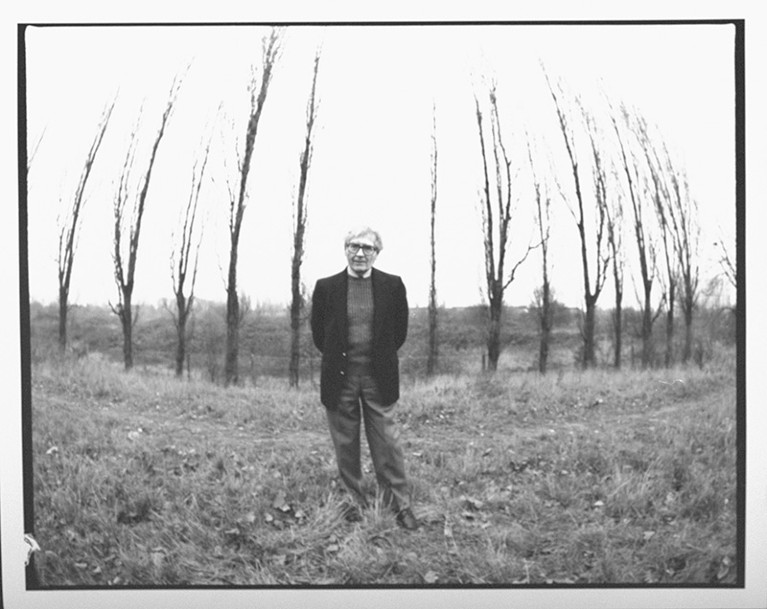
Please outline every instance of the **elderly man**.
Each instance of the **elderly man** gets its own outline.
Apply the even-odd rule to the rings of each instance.
[[[398,524],[408,530],[416,530],[418,525],[410,506],[410,491],[405,472],[404,458],[394,417],[394,405],[399,397],[399,373],[397,352],[406,339],[408,323],[408,307],[405,287],[400,277],[382,272],[373,266],[382,248],[381,236],[375,230],[367,227],[349,231],[343,244],[348,265],[341,273],[317,281],[312,298],[311,328],[315,345],[322,353],[320,398],[326,413],[341,478],[357,502],[347,506],[345,515],[349,521],[360,521],[359,507],[368,507],[362,488],[362,474],[360,458],[360,424],[362,419],[383,503],[395,511]]]

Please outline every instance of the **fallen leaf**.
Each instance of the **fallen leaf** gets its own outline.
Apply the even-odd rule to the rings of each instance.
[[[164,552],[153,551],[150,555],[153,564],[156,568],[160,568],[164,561],[165,557]]]
[[[447,538],[452,539],[453,537],[452,527],[451,523],[447,520],[446,519],[444,526],[444,536]]]
[[[286,502],[286,496],[284,491],[280,491],[275,498],[272,505],[276,509],[282,509]]]
[[[483,502],[474,498],[462,496],[462,499],[465,507],[474,510],[480,510],[484,506]]]
[[[655,536],[655,532],[653,531],[645,531],[643,535],[645,541],[649,541],[651,538]]]
[[[433,584],[437,582],[439,578],[438,574],[433,571],[429,571],[423,576],[424,578],[425,583],[429,584]]]

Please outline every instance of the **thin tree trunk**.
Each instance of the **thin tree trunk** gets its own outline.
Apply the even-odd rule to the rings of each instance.
[[[538,369],[541,374],[545,374],[547,370],[547,366],[549,351],[550,338],[552,326],[551,319],[551,300],[549,280],[545,275],[542,288],[540,320],[541,334],[539,348],[539,362]]]
[[[295,388],[299,386],[300,348],[300,340],[302,299],[300,291],[299,278],[297,273],[298,269],[294,269],[292,296],[290,312],[291,340],[291,344],[289,370],[289,386]]]
[[[133,295],[124,293],[119,317],[121,322],[123,335],[123,357],[125,370],[131,370],[134,364],[133,351],[133,314],[131,302]]]
[[[642,327],[641,336],[642,342],[641,361],[643,369],[652,366],[653,357],[652,330],[653,323],[651,293],[651,285],[645,284],[643,313],[642,318]]]
[[[491,372],[496,372],[501,350],[501,324],[503,308],[503,301],[499,294],[496,293],[490,297],[489,318],[487,340],[487,352],[488,356],[487,369]],[[497,293],[497,285],[493,288]]]
[[[230,271],[230,282],[227,291],[226,328],[226,344],[224,373],[226,385],[238,384],[239,380],[239,368],[238,364],[239,344],[239,301],[236,289],[236,284],[233,284],[232,274]],[[236,255],[231,265],[236,268]]]
[[[66,352],[67,342],[67,330],[68,296],[64,288],[60,285],[59,292],[58,340],[59,350],[62,355]]]
[[[188,310],[186,300],[182,293],[177,293],[177,309],[178,313],[177,330],[177,344],[175,366],[175,377],[182,378],[184,370],[184,366],[186,357],[186,324],[188,316]]]
[[[668,369],[674,362],[673,354],[674,330],[675,312],[675,286],[672,281],[669,288],[669,297],[668,308],[666,316],[666,338],[665,361],[665,365]]]
[[[175,374],[176,378],[183,378],[184,366],[186,359],[185,323],[179,322],[177,347],[176,354],[176,361]]]
[[[438,323],[437,295],[436,284],[436,251],[435,228],[437,193],[437,167],[436,116],[433,108],[432,155],[430,218],[430,281],[428,314],[429,328],[427,369],[427,375],[431,376],[436,373],[438,357],[437,329]]]
[[[594,366],[596,361],[595,344],[596,312],[596,299],[587,296],[585,303],[585,310],[583,332],[583,337],[584,355],[582,364],[584,369]]]
[[[685,302],[683,309],[685,324],[685,337],[682,358],[683,363],[688,363],[692,354],[693,332],[692,321],[693,323],[693,308],[692,303]]]
[[[438,310],[436,300],[435,290],[431,289],[430,292],[429,317],[429,335],[427,369],[427,375],[434,375],[437,369],[438,355],[437,326],[438,328]]]
[[[613,364],[615,369],[620,369],[622,364],[622,331],[623,327],[622,316],[622,290],[616,288],[615,293],[615,308],[613,316],[614,346],[614,357]]]

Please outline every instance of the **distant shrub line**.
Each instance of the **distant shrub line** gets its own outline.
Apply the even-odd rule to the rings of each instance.
[[[246,313],[241,326],[240,367],[243,378],[274,377],[282,378],[288,374],[290,335],[288,310],[281,307],[258,307]],[[443,374],[474,373],[482,371],[487,312],[483,305],[440,309],[438,332],[439,358],[437,372]],[[189,324],[187,374],[218,382],[223,372],[225,333],[224,304],[201,302],[193,311]],[[97,353],[117,362],[122,358],[122,337],[119,322],[108,307],[75,306],[70,314],[70,353],[76,357]],[[174,369],[176,337],[173,322],[168,311],[162,306],[142,305],[135,331],[135,357],[137,366]],[[539,333],[537,311],[534,307],[507,307],[502,330],[500,368],[516,370],[534,370],[537,366]],[[729,310],[700,308],[695,327],[694,365],[702,367],[715,361],[722,348],[731,347],[735,341],[735,315]],[[548,366],[552,372],[578,367],[581,358],[580,311],[557,303]],[[408,339],[400,354],[403,377],[417,378],[425,374],[428,354],[428,311],[424,308],[412,308]],[[33,360],[44,359],[55,352],[58,315],[57,306],[32,303],[30,307],[30,335]],[[624,312],[623,362],[626,367],[638,366],[640,343],[637,332],[640,312],[627,308]],[[599,311],[597,319],[597,361],[602,368],[612,365],[611,311]],[[300,378],[312,380],[319,372],[319,357],[305,324],[303,329]],[[658,339],[655,357],[656,368],[664,365],[663,341]],[[682,343],[681,327],[676,340]]]

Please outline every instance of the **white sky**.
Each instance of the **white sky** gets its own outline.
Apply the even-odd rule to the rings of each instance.
[[[342,237],[349,226],[365,222],[381,229],[385,245],[377,266],[404,277],[412,304],[426,304],[428,292],[428,229],[431,108],[436,103],[439,152],[437,286],[439,301],[449,306],[479,303],[483,266],[478,209],[480,160],[471,86],[480,74],[496,74],[502,118],[511,127],[522,124],[538,137],[548,137],[553,156],[564,152],[552,105],[538,68],[539,57],[552,75],[561,75],[573,89],[588,94],[600,78],[608,91],[639,107],[651,122],[657,122],[674,150],[685,160],[692,189],[700,204],[704,246],[710,245],[723,229],[734,253],[734,29],[729,26],[360,26],[290,27],[261,120],[249,185],[250,202],[245,214],[238,270],[238,286],[256,302],[288,302],[292,210],[314,49],[322,40],[323,52],[319,78],[319,129],[308,191],[310,216],[303,276],[308,286],[343,267]],[[73,274],[70,302],[103,304],[117,301],[111,261],[112,203],[129,131],[144,100],[143,136],[136,163],[137,170],[145,162],[173,76],[194,58],[159,152],[149,190],[139,252],[134,301],[151,303],[172,296],[169,266],[171,239],[189,192],[192,163],[206,133],[215,134],[202,200],[206,221],[196,294],[205,299],[224,300],[224,271],[228,263],[226,163],[233,170],[234,141],[225,120],[234,121],[241,142],[250,64],[259,61],[262,29],[249,27],[158,27],[31,28],[27,38],[27,116],[30,148],[45,131],[29,176],[29,277],[31,298],[45,302],[56,301],[57,215],[69,205],[103,106],[120,89],[114,114],[90,179]],[[553,287],[560,300],[579,307],[582,283],[574,223],[562,203],[554,203]],[[507,303],[528,304],[541,275],[537,253],[522,267],[507,294]],[[532,198],[521,192],[511,261],[532,235]],[[702,272],[718,272],[711,249],[705,249]],[[599,304],[610,307],[609,288]],[[220,104],[225,119],[213,120]]]

